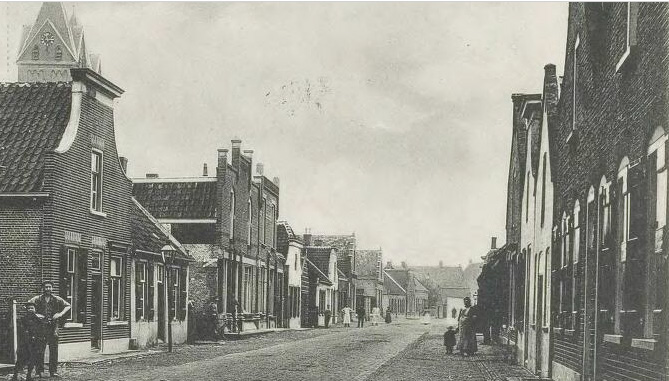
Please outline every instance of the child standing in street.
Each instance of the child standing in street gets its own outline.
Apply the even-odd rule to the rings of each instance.
[[[448,354],[452,354],[453,352],[453,347],[455,346],[456,342],[455,334],[456,334],[452,326],[449,326],[447,330],[444,334],[444,346],[446,346],[446,349]]]
[[[43,354],[41,349],[44,338],[44,316],[37,314],[35,304],[31,302],[26,302],[25,307],[28,313],[17,321],[20,329],[20,335],[17,350],[17,358],[14,369],[12,380],[16,381],[18,378],[18,373],[22,371],[25,365],[27,367],[27,373],[26,380],[32,380],[32,373],[33,369],[38,367],[40,359],[43,361]]]

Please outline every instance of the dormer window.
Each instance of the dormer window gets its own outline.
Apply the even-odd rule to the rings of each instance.
[[[32,58],[32,60],[39,60],[39,47],[36,45],[35,45],[32,50],[31,54]]]

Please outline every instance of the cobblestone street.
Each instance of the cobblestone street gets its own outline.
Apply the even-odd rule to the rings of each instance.
[[[231,379],[250,380],[312,380],[316,379],[383,380],[503,380],[509,376],[530,376],[525,370],[502,363],[498,347],[481,346],[479,355],[469,358],[462,358],[456,355],[446,355],[441,338],[444,328],[440,321],[433,320],[431,325],[422,325],[418,320],[400,320],[389,325],[369,326],[362,329],[337,327],[326,330],[287,331],[259,336],[243,340],[198,345],[178,346],[173,354],[154,351],[139,356],[89,364],[65,364],[60,372],[63,380],[175,380],[198,379],[198,381]]]

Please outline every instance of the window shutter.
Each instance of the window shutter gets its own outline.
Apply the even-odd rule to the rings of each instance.
[[[76,321],[80,323],[86,323],[86,311],[88,305],[87,300],[87,284],[88,276],[87,267],[88,255],[87,251],[79,250],[76,255],[77,265],[77,277],[76,304],[77,312]]]
[[[187,306],[187,269],[185,266],[181,268],[179,273],[180,277],[179,281],[180,285],[180,294],[178,297],[180,298],[179,305],[181,308],[180,313],[179,320],[185,320],[186,316]]]
[[[147,296],[148,301],[145,303],[148,303],[147,308],[148,320],[153,321],[155,316],[154,301],[155,288],[154,281],[154,272],[155,264],[152,262],[148,262],[148,272],[147,276],[148,288],[148,298]]]
[[[141,273],[142,269],[141,262],[137,261],[135,264],[135,315],[136,321],[139,321],[141,317],[144,304],[143,295],[143,291],[141,285]]]

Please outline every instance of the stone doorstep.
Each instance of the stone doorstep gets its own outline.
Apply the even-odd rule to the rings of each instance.
[[[512,377],[506,377],[505,380],[508,381],[551,381],[553,380],[548,378],[532,377],[520,377],[514,376]]]
[[[242,339],[255,336],[271,333],[286,331],[291,330],[287,328],[270,328],[272,329],[253,330],[243,331],[238,333],[234,333],[230,332],[224,333],[224,338],[234,340]]]
[[[156,350],[154,347],[149,349],[135,350],[129,350],[121,352],[111,353],[107,354],[93,353],[91,355],[60,362],[60,365],[67,364],[83,364],[90,365],[118,359],[133,357],[141,357],[166,352],[166,350]]]

